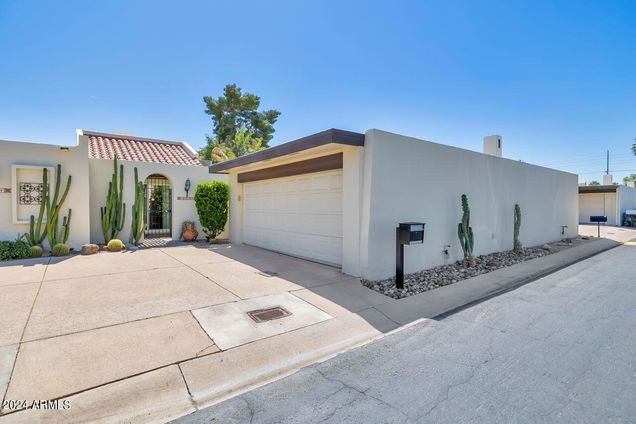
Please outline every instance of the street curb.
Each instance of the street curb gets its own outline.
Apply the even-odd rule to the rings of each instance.
[[[449,285],[374,307],[392,320],[400,324],[405,324],[419,318],[426,318],[439,320],[489,299],[520,287],[524,285],[615,247],[623,244],[607,239],[600,239],[546,256],[517,264],[480,275]]]
[[[542,269],[531,275],[527,275],[520,278],[501,288],[502,289],[468,303],[457,307],[430,318],[437,320],[441,320],[456,313],[508,292],[515,290],[527,284],[575,264],[622,245],[624,243],[614,242],[612,243],[607,243],[606,246],[598,246],[602,248],[576,258],[570,262],[561,264],[553,267]]]

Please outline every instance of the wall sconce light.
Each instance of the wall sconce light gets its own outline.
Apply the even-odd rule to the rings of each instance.
[[[187,178],[185,182],[185,188],[184,186],[186,193],[186,197],[188,197],[188,193],[191,187],[191,182],[189,178]]]
[[[64,151],[68,151],[70,150],[69,147],[65,146],[60,146],[60,150]]]

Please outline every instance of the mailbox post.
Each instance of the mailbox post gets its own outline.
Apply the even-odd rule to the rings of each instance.
[[[419,244],[423,243],[423,240],[425,223],[415,222],[408,222],[404,223],[400,223],[396,229],[396,272],[395,276],[396,286],[397,289],[404,289],[404,245],[415,244]]]
[[[590,216],[590,222],[594,223],[595,221],[597,224],[597,232],[599,239],[600,237],[600,224],[601,222],[606,223],[607,221],[607,216]]]

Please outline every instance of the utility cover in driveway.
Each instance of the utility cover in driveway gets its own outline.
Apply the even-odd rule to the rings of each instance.
[[[285,292],[278,294],[265,296],[194,310],[194,315],[208,335],[213,339],[217,346],[223,350],[311,325],[332,318],[330,315],[289,293]],[[290,314],[276,319],[257,323],[247,313],[271,308],[281,308]]]
[[[283,318],[292,314],[290,312],[281,307],[277,306],[272,308],[256,310],[247,312],[248,316],[258,323],[270,321],[277,319]]]

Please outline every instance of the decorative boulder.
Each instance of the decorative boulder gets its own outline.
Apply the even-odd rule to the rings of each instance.
[[[96,244],[86,244],[81,247],[80,254],[83,255],[91,255],[97,253],[99,250],[99,246]]]

